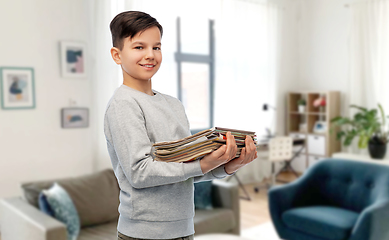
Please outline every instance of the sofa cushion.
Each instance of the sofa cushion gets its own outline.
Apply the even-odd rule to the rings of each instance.
[[[117,218],[116,220],[103,224],[96,226],[86,227],[82,229],[77,240],[106,240],[116,240],[118,239],[117,234]]]
[[[119,188],[113,170],[109,169],[95,173],[78,177],[62,179],[41,181],[25,183],[21,186],[26,200],[31,204],[38,208],[38,199],[40,192],[44,189],[51,187],[54,182],[58,182],[67,192],[71,198],[79,214],[81,226],[84,227],[111,221],[119,216],[118,210],[119,202]]]
[[[207,209],[209,210],[213,208],[212,201],[212,181],[202,181],[204,182],[200,182],[194,183],[194,200],[195,208],[198,209]]]
[[[236,224],[233,211],[231,209],[215,208],[211,211],[207,210],[201,210],[199,209],[195,211],[194,224],[195,232],[196,234],[215,233],[229,232],[231,230],[236,226]]]
[[[359,215],[358,213],[345,209],[328,206],[313,206],[309,207],[305,207],[292,209],[287,211],[282,214],[282,219],[286,226],[292,229],[326,239],[331,240],[338,240],[347,239]]]
[[[80,230],[80,222],[78,214],[76,209],[70,197],[66,191],[61,186],[55,183],[50,189],[44,190],[43,189],[42,193],[46,198],[46,199],[53,213],[55,218],[60,221],[66,225],[67,231],[68,240],[77,240]]]

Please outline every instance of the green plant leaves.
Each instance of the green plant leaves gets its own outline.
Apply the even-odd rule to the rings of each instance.
[[[333,125],[330,130],[337,129],[337,140],[344,138],[343,144],[348,147],[352,142],[355,137],[359,137],[358,142],[358,148],[366,148],[370,139],[374,136],[379,138],[386,143],[389,137],[389,133],[383,130],[383,128],[386,124],[384,111],[381,105],[378,103],[378,109],[373,109],[369,110],[365,108],[355,105],[350,105],[350,108],[354,108],[358,110],[354,115],[352,119],[345,117],[336,117],[330,120]],[[337,128],[342,127],[341,130]]]

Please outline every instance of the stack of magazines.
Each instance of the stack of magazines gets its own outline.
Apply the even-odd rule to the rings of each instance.
[[[245,141],[246,135],[250,136],[256,145],[256,137],[255,132],[245,131],[233,129],[215,127],[213,128],[204,130],[188,137],[176,141],[166,142],[160,142],[153,145],[154,149],[153,153],[155,157],[154,159],[158,161],[171,162],[186,162],[195,160],[198,158],[210,153],[226,143],[226,135],[229,130],[234,137],[238,149],[235,157],[239,157],[242,149],[245,145]]]

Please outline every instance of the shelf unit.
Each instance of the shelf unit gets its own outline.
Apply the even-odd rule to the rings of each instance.
[[[330,133],[331,125],[331,119],[340,115],[340,91],[319,92],[307,91],[305,92],[289,92],[287,95],[287,124],[286,122],[287,135],[291,136],[294,138],[305,138],[305,149],[292,163],[292,165],[297,172],[303,172],[310,166],[320,160],[331,156],[335,152],[339,152],[342,144],[336,139],[336,135]],[[325,106],[319,107],[314,107],[314,101],[319,98],[325,98],[326,103]],[[298,101],[303,98],[306,102],[305,110],[300,113],[298,106]],[[315,131],[314,129],[315,123],[326,127],[319,132]],[[297,152],[299,147],[295,147]]]

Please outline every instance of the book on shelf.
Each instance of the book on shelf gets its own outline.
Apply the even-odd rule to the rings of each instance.
[[[226,136],[227,132],[231,132],[235,139],[235,142],[238,148],[236,155],[236,157],[239,157],[242,149],[245,145],[245,141],[246,135],[250,136],[256,145],[257,142],[255,132],[217,127],[213,128],[204,130],[195,134],[179,140],[166,142],[160,142],[153,144],[153,153],[156,161],[173,162],[186,162],[196,160],[196,159],[212,152],[222,146],[226,144]]]

